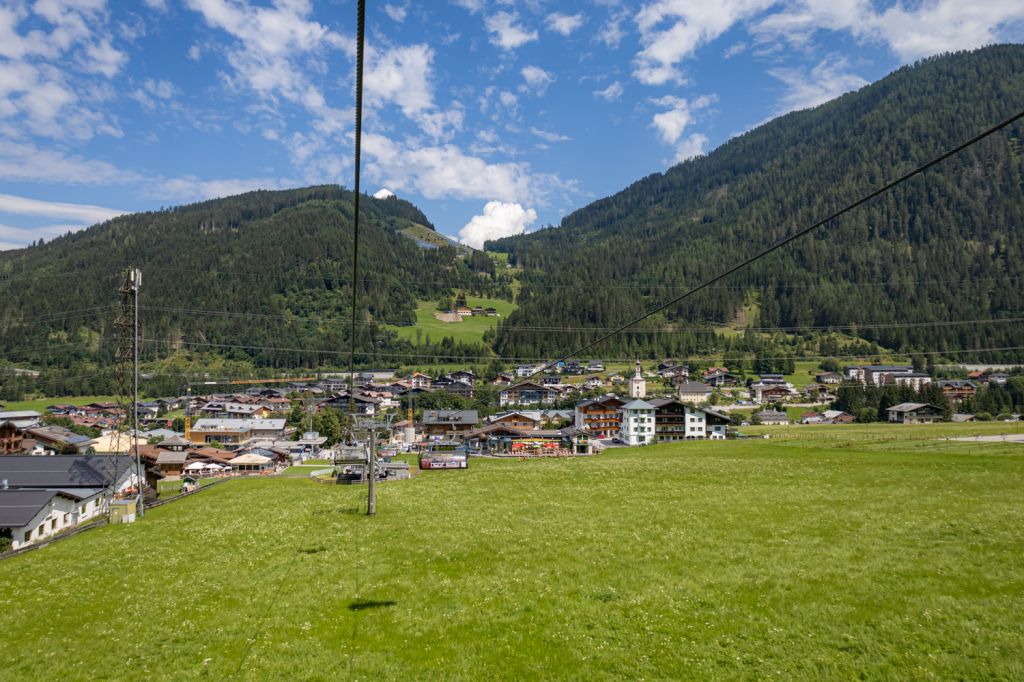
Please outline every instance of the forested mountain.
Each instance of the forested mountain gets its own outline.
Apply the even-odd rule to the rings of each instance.
[[[123,216],[81,232],[19,250],[0,253],[0,358],[25,367],[71,369],[107,366],[112,358],[117,287],[127,266],[139,267],[144,275],[140,300],[147,361],[165,357],[182,348],[211,352],[257,366],[291,368],[345,364],[349,346],[352,285],[352,193],[333,185],[286,191],[262,191],[159,211]],[[433,299],[455,290],[511,298],[510,282],[495,277],[491,259],[459,256],[454,248],[423,249],[400,231],[430,223],[414,205],[396,198],[378,200],[364,195],[361,205],[358,344],[361,367],[398,361],[384,353],[410,354],[414,347],[377,323],[413,323],[416,299]],[[481,354],[482,346],[461,348],[449,341],[443,352]],[[274,351],[267,348],[314,349],[325,353]],[[418,353],[439,351],[419,346]]]
[[[524,268],[519,308],[502,326],[495,345],[500,354],[514,356],[562,353],[597,335],[587,330],[555,334],[536,327],[603,328],[621,324],[841,207],[1024,108],[1024,46],[1004,45],[928,59],[819,107],[786,115],[736,138],[710,153],[649,177],[567,216],[558,227],[489,243],[488,248],[510,253],[510,261]],[[748,322],[762,327],[855,326],[845,332],[900,350],[955,350],[1023,345],[1022,324],[930,324],[1021,316],[1024,287],[1024,165],[1020,121],[878,199],[644,324],[645,330],[623,335],[599,349],[604,354],[680,355],[745,343],[707,334],[650,332],[727,323],[741,311],[756,312]],[[980,354],[986,360],[1020,360],[1024,355],[1017,351]]]

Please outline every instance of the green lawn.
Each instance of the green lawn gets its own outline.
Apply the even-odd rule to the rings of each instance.
[[[23,401],[16,401],[4,402],[5,407],[3,409],[6,411],[14,411],[33,410],[41,413],[45,412],[45,407],[56,404],[67,404],[79,406],[89,404],[95,402],[112,402],[116,400],[116,396],[80,396],[49,398],[45,398]]]
[[[576,460],[473,461],[468,471],[427,472],[409,481],[381,485],[377,517],[363,516],[366,489],[285,478],[243,479],[153,510],[133,526],[105,527],[0,563],[0,632],[4,632],[4,679],[539,679],[1023,679],[1024,636],[1024,503],[1024,445],[956,443],[935,439],[953,429],[897,431],[908,438],[888,441],[881,426],[849,428],[850,439],[833,440],[836,431],[803,427],[802,438],[679,444],[618,451]]]
[[[434,314],[437,310],[437,301],[422,301],[418,303],[416,314],[417,320],[414,326],[392,326],[388,327],[397,331],[400,337],[417,341],[417,329],[420,333],[420,341],[425,342],[428,335],[432,342],[438,342],[445,337],[451,337],[457,341],[472,343],[481,343],[484,332],[497,326],[498,321],[505,318],[515,310],[515,304],[501,299],[467,297],[467,304],[471,307],[480,306],[485,308],[493,307],[501,314],[499,318],[482,316],[466,317],[459,322],[443,322],[435,318]]]

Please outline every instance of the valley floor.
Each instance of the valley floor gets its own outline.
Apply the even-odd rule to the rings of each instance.
[[[0,628],[5,643],[2,679],[184,679],[641,678],[1022,678],[1024,639],[1024,501],[1024,444],[962,443],[896,430],[874,426],[836,437],[836,427],[780,431],[771,439],[688,443],[619,450],[580,460],[472,461],[469,471],[425,472],[413,480],[381,486],[377,518],[363,516],[365,488],[318,484],[300,477],[236,480],[151,511],[135,525],[101,528],[0,563]]]

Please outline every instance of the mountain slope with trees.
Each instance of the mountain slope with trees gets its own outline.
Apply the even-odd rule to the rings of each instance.
[[[834,211],[1024,108],[1024,46],[1004,45],[928,59],[814,109],[788,114],[734,139],[708,154],[647,177],[618,193],[571,213],[558,227],[488,243],[487,248],[509,253],[511,262],[523,268],[519,309],[501,326],[495,348],[504,355],[560,354],[597,336],[586,328],[613,328]],[[676,355],[756,346],[750,335],[736,339],[699,332],[652,333],[726,324],[742,310],[757,311],[751,322],[760,327],[853,326],[846,333],[893,349],[940,351],[1017,346],[1024,337],[1024,325],[1000,324],[935,326],[929,323],[1021,316],[1024,272],[1024,159],[1020,145],[1024,125],[1018,122],[932,170],[642,325],[641,331],[623,334],[594,351],[605,354]],[[985,360],[1018,360],[1024,356],[1017,351],[984,353]],[[531,328],[552,326],[584,329],[559,335]],[[894,323],[928,323],[921,326],[888,327]]]
[[[350,344],[352,280],[352,193],[334,185],[284,191],[261,191],[153,212],[127,215],[47,243],[0,254],[0,356],[11,363],[61,376],[111,365],[117,288],[127,266],[139,267],[144,275],[140,300],[146,362],[166,358],[187,348],[255,366],[288,369],[346,364]],[[379,200],[363,196],[361,210],[357,343],[360,367],[396,363],[415,352],[478,355],[487,351],[483,346],[443,342],[415,347],[381,324],[413,324],[417,299],[431,300],[460,291],[483,296],[511,298],[510,280],[496,276],[491,259],[462,255],[452,247],[422,248],[401,232],[415,225],[430,226],[428,219],[412,204],[395,198]],[[95,393],[104,391],[106,378],[88,385]],[[69,385],[70,393],[86,388]]]

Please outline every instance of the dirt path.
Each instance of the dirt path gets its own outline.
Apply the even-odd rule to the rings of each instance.
[[[447,313],[435,312],[434,317],[440,321],[445,322],[451,323],[462,322],[462,316],[456,313]]]

